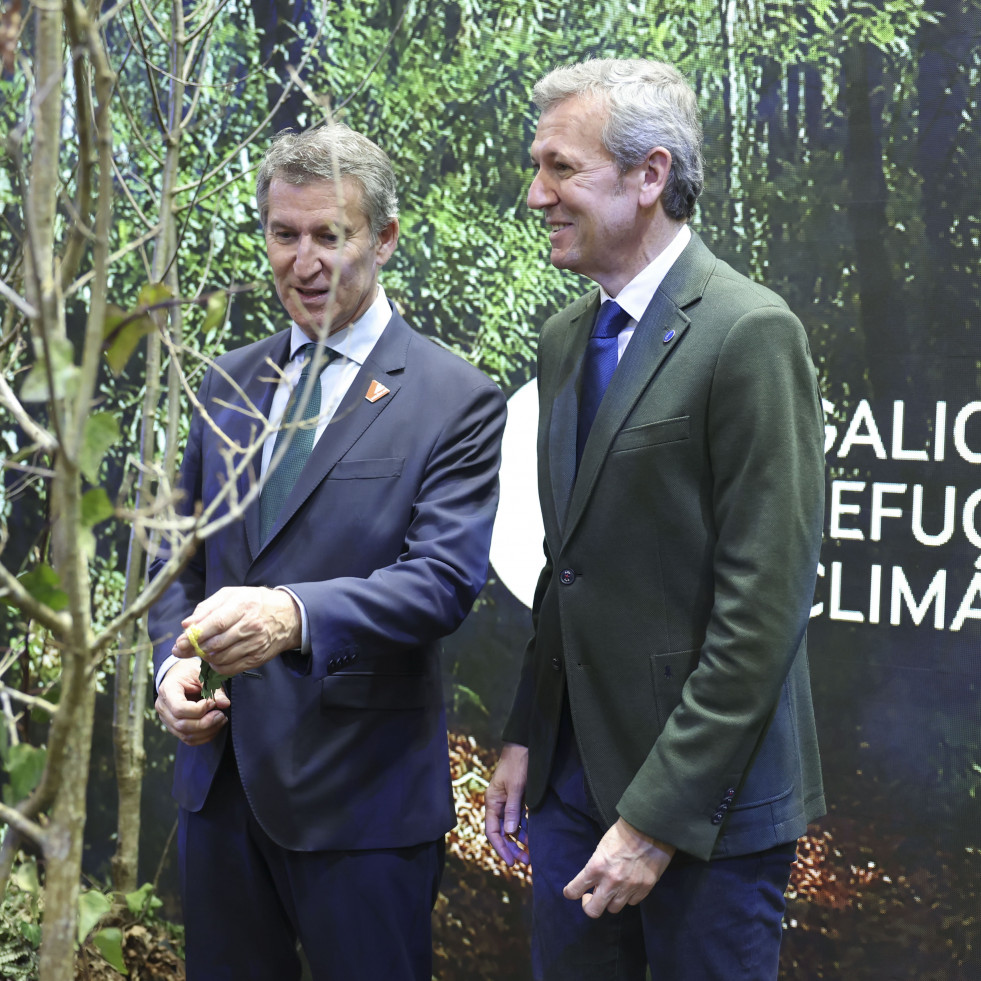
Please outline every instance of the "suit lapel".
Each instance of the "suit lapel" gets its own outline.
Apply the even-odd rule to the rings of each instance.
[[[540,461],[549,460],[544,475],[550,486],[551,493],[542,493],[543,517],[547,528],[556,538],[564,523],[576,476],[575,465],[578,410],[578,386],[583,353],[599,306],[598,290],[587,304],[564,325],[557,325],[555,330],[563,345],[558,360],[557,382],[551,386],[555,394],[546,404],[550,414],[541,427],[538,451]]]
[[[290,346],[290,330],[285,330],[271,338],[269,345],[260,351],[260,358],[250,377],[241,384],[246,397],[258,410],[267,420],[279,379],[278,372],[269,365],[269,360],[282,369],[289,360]],[[259,497],[257,494],[244,513],[245,530],[250,552],[254,557],[259,547]],[[261,446],[252,459],[252,465],[239,477],[238,486],[239,499],[243,499],[258,482],[262,458]],[[243,447],[255,440],[255,431],[259,425],[258,421],[242,413],[235,413],[233,417],[237,419],[235,438],[239,439]]]
[[[255,557],[273,542],[281,528],[299,509],[336,464],[395,399],[401,385],[400,374],[404,371],[411,334],[410,328],[398,314],[394,312],[392,318],[341,401],[333,417],[314,447],[308,460],[286,500],[266,542],[252,552]],[[373,401],[366,399],[374,380],[382,383],[389,392]],[[259,537],[256,517],[255,539],[250,536],[250,544]]]
[[[572,532],[584,509],[611,445],[637,401],[681,340],[691,322],[684,309],[700,298],[716,261],[694,232],[691,240],[668,273],[647,307],[614,374],[609,388],[602,401],[584,449],[579,471],[572,486],[567,517],[563,531],[566,538]],[[579,364],[585,347],[584,339],[580,345]],[[574,436],[572,457],[574,461]]]

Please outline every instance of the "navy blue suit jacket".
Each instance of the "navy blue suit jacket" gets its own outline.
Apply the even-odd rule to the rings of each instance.
[[[297,850],[403,847],[440,838],[454,823],[437,641],[460,625],[485,581],[490,537],[497,504],[500,445],[506,410],[502,392],[482,373],[413,330],[395,313],[312,453],[266,543],[259,541],[258,499],[243,517],[208,538],[150,612],[149,625],[157,668],[169,654],[182,622],[200,601],[224,586],[289,586],[306,607],[313,654],[286,653],[226,685],[231,700],[230,723],[209,745],[177,748],[174,790],[178,802],[192,812],[202,807],[230,733],[245,792],[260,824],[279,845]],[[225,435],[247,447],[256,421],[241,409],[250,401],[267,414],[275,387],[275,373],[266,360],[282,365],[288,358],[289,330],[222,356],[203,379],[199,399]],[[197,412],[192,422],[180,478],[185,514],[214,500],[226,480],[225,443]],[[391,391],[376,402],[365,399],[373,379]],[[244,496],[255,476],[248,473],[238,483]],[[165,549],[150,569],[155,575],[168,555]]]

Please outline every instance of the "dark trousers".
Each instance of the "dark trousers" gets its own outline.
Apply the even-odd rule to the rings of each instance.
[[[196,813],[180,811],[178,847],[185,923],[187,981],[294,981],[302,976],[296,941],[301,944],[315,981],[350,981],[354,979],[397,981],[430,981],[432,969],[431,912],[437,896],[444,855],[443,840],[407,848],[348,851],[296,852],[277,846],[256,822],[249,807],[229,746],[203,810]]]
[[[758,853],[706,862],[678,854],[644,902],[594,920],[583,914],[580,901],[565,900],[561,890],[586,864],[606,830],[589,795],[579,757],[567,729],[560,745],[547,798],[529,817],[529,843],[533,872],[533,972],[537,981],[644,981],[649,965],[652,981],[774,981],[777,977],[786,889],[797,843],[793,842]]]

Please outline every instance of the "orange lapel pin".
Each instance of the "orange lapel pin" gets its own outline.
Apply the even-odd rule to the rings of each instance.
[[[376,380],[372,380],[365,397],[367,401],[372,403],[376,402],[388,394],[391,390]]]

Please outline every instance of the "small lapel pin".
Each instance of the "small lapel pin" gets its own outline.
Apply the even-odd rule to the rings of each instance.
[[[675,335],[675,331],[673,329],[666,332],[663,337],[663,343],[667,344],[673,339]]]
[[[376,402],[388,394],[391,390],[386,387],[376,380],[372,380],[365,397],[370,403]]]

